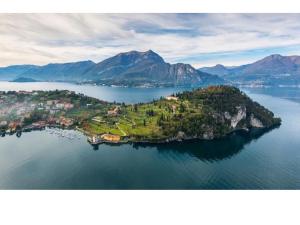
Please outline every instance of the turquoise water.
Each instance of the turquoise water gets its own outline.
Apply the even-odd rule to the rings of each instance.
[[[280,127],[264,133],[252,133],[251,135],[235,134],[227,138],[213,141],[201,141],[187,142],[159,145],[100,145],[98,149],[94,149],[86,142],[86,137],[75,131],[37,131],[24,134],[19,138],[14,135],[0,138],[0,189],[300,189],[300,104],[294,99],[299,99],[300,91],[290,91],[283,96],[279,93],[284,90],[251,89],[246,91],[252,98],[273,111],[276,115],[281,117],[283,121]],[[34,87],[26,83],[28,89],[70,89],[104,99],[129,102],[147,101],[180,90],[169,88],[151,89],[78,86],[70,84],[64,84],[34,83]],[[4,90],[9,84],[5,82],[0,82],[0,90]],[[24,83],[20,86],[24,89]]]

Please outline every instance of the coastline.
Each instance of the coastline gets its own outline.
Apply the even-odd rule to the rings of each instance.
[[[22,133],[37,131],[41,131],[47,129],[51,129],[56,128],[60,130],[72,130],[77,131],[84,135],[87,139],[87,142],[93,146],[98,146],[102,144],[111,144],[115,145],[130,144],[140,144],[142,145],[147,144],[151,145],[162,144],[170,144],[174,143],[183,142],[181,143],[192,141],[212,141],[226,138],[233,134],[250,135],[256,132],[262,134],[272,130],[280,127],[282,123],[278,123],[268,127],[259,128],[241,129],[235,129],[221,136],[216,137],[209,139],[198,137],[183,137],[185,138],[172,137],[165,139],[151,139],[137,140],[128,138],[117,141],[109,141],[103,139],[96,143],[91,142],[90,139],[93,135],[92,135],[87,131],[79,127],[71,127],[67,128],[59,125],[49,125],[38,127],[26,126],[18,130],[12,131],[0,131],[0,136],[4,137],[6,135],[12,135],[16,134],[17,137],[21,137]]]
[[[1,135],[45,129],[47,127],[53,127],[63,129],[73,129],[78,130],[88,137],[88,141],[93,145],[104,143],[168,143],[194,139],[205,140],[211,140],[222,137],[238,130],[243,130],[248,132],[250,128],[264,129],[281,123],[280,118],[275,118],[273,113],[257,103],[253,101],[237,88],[226,86],[211,86],[207,88],[201,88],[191,91],[187,91],[155,100],[147,103],[129,104],[122,104],[106,102],[70,91],[42,91],[28,92],[24,91],[16,92],[2,92],[1,99],[4,107],[1,112],[3,119],[1,125]]]

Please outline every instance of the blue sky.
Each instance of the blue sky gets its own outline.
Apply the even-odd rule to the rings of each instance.
[[[122,52],[133,50],[144,51],[151,49],[161,55],[168,62],[173,63],[180,62],[189,63],[196,67],[209,66],[217,64],[236,65],[249,63],[271,54],[300,55],[300,14],[0,14],[0,66],[16,64],[37,64],[41,65],[53,62],[65,62],[85,60],[91,60],[98,62],[106,58]]]

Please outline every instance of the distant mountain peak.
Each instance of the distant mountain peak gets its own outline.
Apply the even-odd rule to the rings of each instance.
[[[257,61],[257,62],[272,61],[277,60],[281,60],[287,58],[288,58],[288,57],[280,55],[281,54],[274,54],[267,56],[263,58],[262,59]]]
[[[254,62],[248,64],[230,68],[231,67],[224,67],[223,69],[217,65],[212,67],[206,67],[198,69],[201,71],[223,76],[227,79],[234,82],[246,84],[273,85],[293,85],[297,86],[300,85],[300,56],[295,55],[289,56],[284,56],[280,54],[272,54]]]
[[[273,54],[269,56],[266,57],[277,58],[281,58],[285,57],[280,54]]]
[[[216,64],[215,67],[218,68],[226,68],[224,65],[220,64]]]
[[[150,50],[143,52],[134,50],[126,52],[117,54],[116,56],[110,58],[118,57],[116,58],[122,58],[129,59],[129,56],[131,60],[136,60],[141,59],[139,60],[145,59],[143,60],[151,59],[156,61],[157,62],[164,62],[163,58],[159,55],[153,51],[151,50]]]

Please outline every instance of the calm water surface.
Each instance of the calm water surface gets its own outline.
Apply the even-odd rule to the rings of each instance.
[[[252,89],[246,91],[252,98],[270,109],[284,121],[280,127],[262,134],[256,132],[249,135],[240,135],[236,134],[226,138],[214,141],[185,142],[181,143],[160,145],[100,145],[97,151],[86,142],[86,137],[75,131],[48,130],[25,133],[18,139],[15,135],[0,138],[0,189],[300,189],[300,103],[296,100],[300,98],[300,91],[295,90],[289,91],[273,89]],[[0,90],[29,90],[36,89],[40,90],[69,89],[103,99],[130,102],[148,101],[180,90],[170,88],[148,89],[132,88],[117,88],[86,86],[58,83],[39,83],[23,84],[0,82]]]
[[[175,92],[179,92],[184,90],[188,90],[188,88],[151,88],[136,88],[114,87],[103,86],[85,85],[78,85],[70,83],[46,82],[30,82],[26,83],[6,82],[0,81],[0,91],[25,90],[23,91],[44,90],[69,90],[74,91],[78,93],[82,93],[89,96],[112,102],[114,101],[119,102],[135,103],[142,102],[148,102],[161,97],[162,96],[166,96]]]

